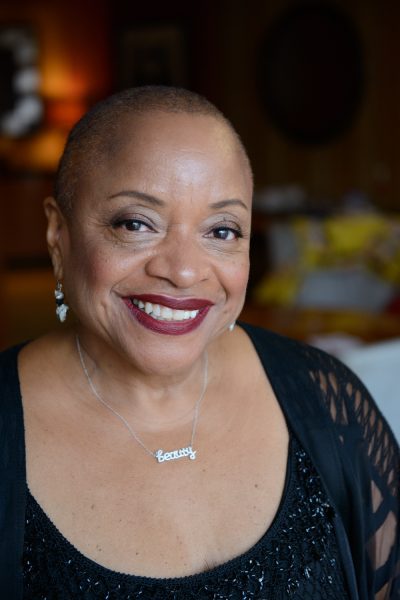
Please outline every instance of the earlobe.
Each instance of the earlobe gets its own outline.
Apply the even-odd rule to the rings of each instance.
[[[57,280],[63,280],[63,252],[61,236],[62,229],[66,227],[65,219],[56,201],[53,197],[47,197],[44,202],[44,209],[47,219],[47,229],[46,236],[48,248],[53,267],[54,275]]]

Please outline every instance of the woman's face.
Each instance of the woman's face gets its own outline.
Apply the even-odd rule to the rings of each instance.
[[[120,124],[120,141],[112,154],[86,176],[80,187],[72,215],[60,232],[60,244],[67,301],[77,314],[89,342],[113,348],[130,363],[146,372],[158,373],[184,370],[196,361],[207,345],[236,319],[243,305],[248,276],[252,186],[250,172],[238,143],[226,125],[211,116],[159,113],[151,113],[146,116],[130,118]]]

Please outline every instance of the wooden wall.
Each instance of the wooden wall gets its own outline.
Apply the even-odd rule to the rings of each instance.
[[[298,4],[300,0],[220,0],[195,3],[172,0],[168,2],[138,3],[119,0],[97,0],[95,9],[89,0],[63,2],[47,0],[21,0],[17,3],[7,0],[0,5],[0,24],[15,21],[30,21],[37,30],[41,49],[42,91],[47,98],[65,94],[80,95],[88,103],[112,90],[114,50],[120,28],[152,22],[172,22],[183,28],[187,41],[187,84],[205,94],[218,103],[238,128],[248,149],[254,166],[257,186],[299,183],[314,197],[337,199],[352,189],[362,190],[384,208],[400,208],[400,178],[398,142],[400,101],[400,80],[398,64],[400,53],[400,3],[396,0],[329,0],[351,16],[358,27],[364,45],[367,78],[365,95],[361,108],[352,128],[334,142],[316,147],[308,147],[288,140],[275,129],[261,103],[256,87],[256,62],[261,39],[271,22],[289,6]]]
[[[255,81],[255,64],[260,42],[268,26],[286,8],[299,2],[291,0],[271,0],[265,2],[230,0],[226,4],[224,33],[220,38],[220,87],[225,109],[239,129],[251,156],[258,186],[299,183],[314,197],[338,199],[345,193],[354,189],[363,191],[382,207],[400,209],[400,152],[399,148],[400,116],[400,76],[398,63],[400,54],[400,3],[395,0],[336,0],[332,3],[340,7],[354,20],[359,31],[365,50],[366,85],[365,96],[359,113],[351,129],[334,142],[316,147],[309,147],[289,141],[274,128],[260,102]]]
[[[113,67],[119,32],[125,27],[137,27],[144,23],[169,22],[181,27],[186,37],[187,85],[206,95],[221,107],[239,130],[254,166],[257,186],[299,184],[315,199],[338,201],[348,190],[361,190],[382,208],[400,210],[400,178],[398,140],[399,131],[400,83],[398,60],[400,53],[400,2],[394,0],[330,0],[351,16],[358,27],[365,49],[367,85],[361,109],[351,129],[332,143],[308,148],[287,139],[275,129],[261,103],[256,86],[256,62],[261,40],[268,27],[281,12],[300,0],[205,0],[198,3],[176,0],[141,3],[123,0],[70,0],[66,2],[59,0],[4,0],[0,5],[0,25],[21,22],[31,23],[37,32],[41,53],[42,92],[47,101],[63,97],[79,99],[87,106],[114,89]],[[0,315],[3,299],[1,265],[11,266],[25,259],[28,266],[31,258],[43,258],[46,253],[42,207],[42,197],[51,191],[51,173],[42,174],[35,166],[34,173],[26,166],[0,178]],[[29,154],[29,147],[18,141],[10,151],[22,165]]]

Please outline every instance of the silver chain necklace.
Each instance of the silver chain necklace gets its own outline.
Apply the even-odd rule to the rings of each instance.
[[[162,449],[153,452],[145,445],[132,428],[126,419],[104,400],[95,387],[87,369],[83,356],[80,341],[78,335],[76,335],[76,344],[79,357],[82,368],[92,392],[97,399],[123,423],[135,441],[151,456],[156,459],[158,463],[175,460],[185,457],[187,457],[191,460],[196,460],[197,451],[193,449],[194,440],[197,426],[200,406],[206,391],[208,383],[208,356],[206,352],[205,357],[205,364],[203,384],[201,393],[195,405],[193,418],[190,444],[188,446],[167,452]]]

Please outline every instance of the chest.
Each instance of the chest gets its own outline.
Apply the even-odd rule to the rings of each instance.
[[[72,548],[67,546],[58,533],[49,525],[48,520],[34,501],[28,500],[26,539],[24,558],[25,583],[28,589],[37,591],[37,598],[47,587],[48,575],[54,580],[55,574],[62,572],[66,564],[69,577],[58,577],[60,596],[76,597],[80,590],[91,591],[97,596],[100,588],[104,594],[117,586],[121,597],[193,599],[250,595],[267,599],[291,596],[334,600],[347,598],[333,531],[331,511],[318,477],[309,459],[296,440],[292,439],[288,464],[289,472],[284,498],[273,524],[259,542],[236,560],[227,563],[217,570],[210,570],[195,578],[142,580],[142,578],[125,576],[95,566]]]
[[[260,539],[273,520],[279,505],[285,481],[288,442],[286,425],[278,407],[264,393],[250,411],[240,412],[232,419],[217,419],[212,411],[200,421],[196,441],[197,457],[194,462],[186,458],[159,464],[141,449],[119,422],[62,419],[57,423],[45,423],[26,410],[28,482],[32,493],[62,534],[86,556],[113,570],[155,577],[170,577],[188,575],[222,563],[244,552]],[[164,439],[156,439],[161,447],[171,448],[171,433]],[[173,432],[172,438],[184,439],[186,428]]]

